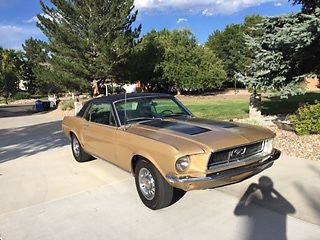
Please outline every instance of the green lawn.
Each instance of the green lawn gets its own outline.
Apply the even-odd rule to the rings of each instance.
[[[262,105],[262,114],[265,115],[288,114],[293,113],[295,113],[301,103],[302,104],[308,103],[312,104],[316,101],[320,101],[320,92],[310,92],[303,95],[294,96],[287,98],[289,99],[280,99],[280,97],[267,97],[263,98]]]
[[[186,106],[195,116],[203,118],[216,119],[221,119],[228,120],[236,118],[244,118],[248,117],[248,103],[249,99],[229,100],[218,100],[220,101],[210,100],[206,99],[206,100],[197,99],[196,101],[190,100],[184,100],[182,101]]]
[[[244,118],[248,117],[249,107],[249,95],[248,98],[244,97],[243,99],[211,99],[213,100],[197,98],[182,99],[182,101],[192,113],[198,117],[204,118],[215,119],[221,119],[228,120],[238,118]],[[262,103],[262,114],[265,115],[290,114],[296,112],[296,111],[301,103],[314,103],[316,100],[320,102],[320,92],[311,92],[304,95],[294,96],[287,99],[280,99],[280,97],[264,97]]]

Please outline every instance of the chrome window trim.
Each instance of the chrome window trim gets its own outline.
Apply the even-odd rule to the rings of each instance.
[[[180,107],[190,115],[190,117],[194,117],[194,116],[180,101],[173,96],[172,97],[152,96],[142,97],[136,96],[138,97],[131,97],[126,99],[127,102],[132,100],[141,99],[169,99],[174,101]],[[120,120],[116,106],[116,104],[120,102],[124,102],[125,100],[124,98],[116,101],[113,101],[112,104],[114,111],[116,114],[117,120],[119,125],[117,126],[119,127],[123,126],[126,124],[122,124]]]

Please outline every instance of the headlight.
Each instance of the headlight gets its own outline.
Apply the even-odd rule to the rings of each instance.
[[[176,166],[177,171],[182,172],[186,171],[189,167],[190,163],[190,158],[189,156],[185,156],[180,158],[176,161],[175,167]]]
[[[265,140],[264,147],[264,152],[268,154],[270,154],[272,152],[273,148],[273,139],[268,139],[270,140]]]

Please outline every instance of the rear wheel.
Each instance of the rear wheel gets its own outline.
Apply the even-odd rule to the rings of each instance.
[[[137,164],[135,168],[135,181],[137,190],[141,200],[147,207],[153,210],[157,210],[168,206],[172,203],[174,196],[174,188],[170,185],[166,181],[159,172],[151,163],[144,159],[140,159]]]
[[[71,146],[73,155],[76,161],[81,162],[85,162],[93,159],[93,157],[85,152],[80,143],[77,137],[73,134],[72,133],[71,142]]]

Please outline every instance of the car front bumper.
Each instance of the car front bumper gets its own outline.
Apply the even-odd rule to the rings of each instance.
[[[169,183],[174,187],[182,189],[188,191],[199,189],[206,189],[218,187],[227,185],[239,182],[244,180],[259,173],[268,168],[272,166],[275,160],[276,160],[280,157],[281,153],[278,149],[274,149],[270,155],[262,159],[258,159],[256,162],[246,165],[240,167],[234,168],[224,171],[218,172],[211,174],[209,174],[205,177],[196,177],[198,178],[190,177],[180,177],[172,175],[167,175],[166,178]]]

